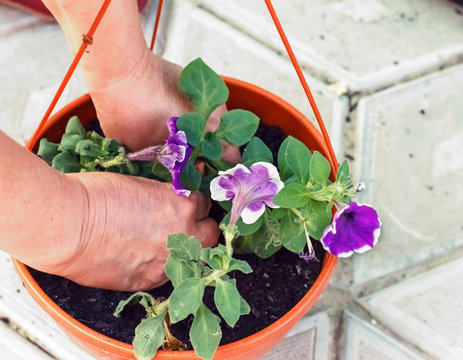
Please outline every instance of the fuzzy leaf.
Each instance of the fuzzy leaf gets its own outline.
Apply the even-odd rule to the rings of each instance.
[[[221,158],[223,150],[223,146],[221,141],[214,134],[210,132],[208,132],[205,137],[205,139],[200,142],[200,148],[205,157],[211,160],[218,160]]]
[[[312,156],[311,160],[310,169],[310,180],[315,183],[321,184],[322,186],[326,185],[329,176],[331,171],[331,167],[327,159],[319,152],[315,151]]]
[[[54,168],[64,173],[73,173],[80,172],[81,168],[81,165],[79,161],[75,156],[70,153],[66,151],[59,154],[53,158],[52,165]]]
[[[194,165],[194,159],[190,158],[188,162],[183,169],[180,175],[180,181],[182,185],[186,188],[190,190],[195,191],[199,189],[201,185],[201,175]]]
[[[233,271],[236,270],[246,274],[252,273],[252,271],[253,271],[251,267],[246,261],[232,258],[229,265],[229,271]]]
[[[257,130],[259,123],[259,118],[254,114],[246,110],[235,109],[222,114],[219,127],[215,132],[215,136],[222,138],[232,145],[237,146],[243,145],[251,139]]]
[[[299,222],[294,221],[296,216],[289,214],[281,220],[280,234],[282,243],[285,248],[293,252],[297,253],[302,252],[305,246],[307,241],[304,230],[303,225]]]
[[[184,319],[190,314],[195,313],[200,305],[201,305],[205,287],[205,282],[201,279],[190,278],[185,280],[175,287],[170,297],[169,312],[171,322],[175,323]]]
[[[180,90],[190,98],[196,111],[203,116],[204,119],[208,119],[213,110],[220,105],[224,104],[227,100],[229,95],[229,91],[221,77],[217,74],[199,58],[198,58],[185,67],[180,76],[178,85]]]
[[[241,313],[240,311],[241,297],[236,286],[236,279],[225,281],[221,280],[217,281],[216,287],[214,293],[214,301],[218,311],[228,324],[229,326],[234,327],[239,318]]]
[[[295,174],[300,183],[305,185],[309,181],[310,175],[310,167],[311,153],[302,142],[290,136],[288,136],[280,147],[278,154],[278,164],[280,171],[280,176],[285,180],[293,174]]]
[[[201,245],[199,241],[196,237],[192,236],[188,236],[182,233],[168,235],[167,247],[173,257],[179,261],[190,262],[191,260],[195,261],[199,261],[201,253]]]
[[[138,325],[135,330],[135,337],[133,341],[134,351],[135,357],[139,360],[150,360],[155,357],[157,351],[163,344],[165,337],[164,322],[167,311],[163,311],[162,313],[154,317],[149,317]]]
[[[194,146],[198,146],[204,135],[204,130],[206,121],[204,117],[197,113],[189,112],[179,117],[176,123],[178,130],[184,131],[186,135],[188,144]]]
[[[53,143],[44,138],[41,138],[39,148],[37,154],[39,156],[50,165],[52,164],[52,161],[55,156],[59,154],[59,144]]]
[[[80,140],[76,145],[75,150],[79,155],[90,158],[95,158],[103,156],[103,154],[99,146],[92,141],[93,140],[86,139],[84,140]]]
[[[70,135],[77,135],[83,139],[86,135],[86,132],[77,116],[72,116],[69,120],[66,126],[65,133],[65,134]]]
[[[220,342],[222,335],[219,318],[215,315],[203,304],[201,304],[196,313],[194,319],[190,332],[190,339],[197,356],[198,356],[205,360],[212,360],[215,352]]]
[[[192,268],[186,262],[178,260],[171,255],[169,255],[166,261],[165,266],[165,271],[167,276],[171,281],[174,287],[178,286],[181,282],[189,278],[194,278],[195,274]]]
[[[342,164],[339,167],[337,173],[336,179],[338,179],[342,176],[348,178],[349,176],[349,165],[347,161],[345,159]]]
[[[222,257],[218,256],[212,256],[215,254],[211,254],[211,248],[203,248],[202,251],[201,256],[201,260],[208,264],[212,269],[216,270],[220,270],[223,268]]]
[[[129,298],[120,301],[115,311],[114,310],[113,316],[119,318],[123,310],[127,307],[136,305],[140,303],[141,304],[145,307],[145,310],[148,310],[147,307],[151,306],[156,302],[154,298],[149,294],[145,292],[140,292],[133,293]]]
[[[280,190],[276,195],[273,200],[274,204],[279,206],[283,208],[296,208],[301,207],[306,205],[310,197],[309,196],[310,192],[305,186],[299,183],[295,183],[287,185]]]
[[[257,137],[253,137],[248,144],[247,144],[242,156],[242,163],[247,167],[251,165],[256,162],[262,161],[272,163],[273,165],[273,155],[271,151],[265,143],[261,139]]]

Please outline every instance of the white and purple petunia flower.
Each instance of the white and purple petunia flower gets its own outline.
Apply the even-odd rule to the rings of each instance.
[[[159,162],[168,169],[172,176],[173,182],[173,187],[176,194],[180,196],[189,196],[191,192],[183,187],[180,181],[180,173],[187,163],[192,151],[192,147],[187,142],[185,131],[178,131],[176,124],[178,117],[173,117],[166,123],[169,131],[169,136],[166,140],[165,138],[166,144],[152,146],[136,152],[128,154],[127,157],[130,160],[153,161]]]
[[[335,214],[332,222],[325,230],[321,238],[321,241],[325,250],[339,257],[347,257],[353,254],[353,252],[362,253],[371,249],[377,243],[380,233],[381,222],[375,209],[368,205],[359,204],[352,201],[349,205],[338,206],[338,210]]]
[[[273,199],[277,192],[282,189],[284,185],[275,166],[266,162],[256,162],[249,167],[239,164],[232,168],[226,171],[220,171],[217,177],[212,180],[210,186],[212,200],[223,201],[232,199],[232,208],[230,218],[230,224],[235,225],[240,216],[245,224],[252,224],[265,212],[265,205],[274,208],[279,207],[273,204]]]

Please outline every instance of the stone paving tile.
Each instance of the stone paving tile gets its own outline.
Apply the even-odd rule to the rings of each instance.
[[[48,356],[45,352],[41,351],[38,347],[31,343],[26,339],[8,327],[0,320],[0,340],[1,356],[2,360],[27,360],[31,359],[38,360],[52,360],[52,357]]]
[[[367,183],[367,190],[360,194],[359,201],[373,204],[377,208],[383,223],[380,241],[373,251],[354,257],[354,281],[360,282],[411,266],[417,262],[446,253],[463,245],[463,220],[461,216],[461,205],[463,201],[463,135],[462,124],[463,103],[460,98],[463,88],[463,64],[444,71],[390,89],[362,99],[358,104],[359,152],[356,161],[362,165],[358,178]]]
[[[346,82],[351,91],[361,91],[380,88],[416,74],[435,69],[441,64],[454,61],[463,53],[463,26],[462,7],[448,1],[422,0],[403,1],[399,0],[384,1],[376,0],[315,0],[310,2],[302,0],[288,0],[284,1],[272,1],[297,56],[303,64],[320,72],[328,78]],[[202,0],[196,2],[216,13],[221,17],[263,42],[274,48],[284,51],[280,40],[275,30],[263,0]]]
[[[380,360],[424,360],[424,358],[414,352],[396,340],[382,332],[376,327],[362,320],[348,311],[345,311],[345,318],[346,344],[344,352],[341,357],[344,360],[365,360],[369,359]]]
[[[10,257],[6,254],[0,251],[0,272],[2,276],[0,284],[0,317],[9,320],[12,326],[23,334],[27,334],[28,339],[33,343],[37,344],[43,349],[56,358],[66,360],[90,360],[95,359],[69,340],[53,321],[33,300],[22,285],[14,269]],[[37,356],[32,356],[27,359],[40,359],[41,351],[37,347]],[[11,348],[9,350],[14,353],[15,349]],[[28,354],[26,351],[20,355]]]
[[[41,21],[34,21],[35,17],[12,10],[2,6],[0,10],[0,20],[3,16],[8,17],[11,13],[16,14],[13,18],[31,25],[17,28],[15,21],[2,25],[0,32],[5,32],[8,26],[13,28],[10,34],[0,37],[0,95],[0,107],[2,111],[0,115],[0,129],[20,143],[24,143],[30,136],[40,121],[69,65],[72,60],[72,54],[58,25]],[[71,100],[86,92],[82,79],[78,75],[73,78],[56,108],[58,109]]]
[[[283,98],[305,114],[311,120],[316,121],[312,111],[290,62],[278,55],[261,44],[247,37],[238,31],[201,9],[193,6],[187,1],[173,1],[173,7],[167,33],[163,37],[167,38],[166,48],[162,56],[171,61],[184,65],[195,58],[200,57],[218,73],[247,81],[264,88]],[[343,96],[339,96],[330,91],[327,86],[311,76],[308,81],[338,156],[340,152],[340,140],[343,123],[347,114],[348,107],[347,98]]]
[[[440,360],[453,360],[462,358],[463,350],[463,307],[460,300],[463,296],[463,258],[455,261],[422,274],[412,279],[385,289],[366,298],[360,300],[361,304],[367,308],[371,314],[400,336]]]
[[[285,338],[261,360],[326,360],[330,358],[333,350],[331,343],[331,338],[330,325],[327,312],[321,312],[301,319]]]

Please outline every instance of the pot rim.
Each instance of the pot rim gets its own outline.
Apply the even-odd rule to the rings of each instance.
[[[42,289],[31,275],[26,265],[16,259],[12,258],[15,267],[25,287],[37,303],[61,326],[84,339],[94,346],[104,345],[124,356],[133,357],[133,345],[106,336],[88,327],[71,316],[57,305]],[[322,270],[312,286],[298,303],[283,316],[265,328],[247,337],[218,347],[216,354],[225,355],[238,347],[250,345],[256,347],[256,343],[267,338],[274,338],[282,335],[272,335],[276,330],[298,320],[312,307],[327,285],[334,271],[337,261],[337,257],[325,251]],[[230,77],[222,77],[228,85],[241,86],[258,93],[272,102],[277,102],[296,117],[307,120],[304,124],[311,133],[321,145],[327,155],[326,146],[320,133],[310,121],[300,112],[284,100],[268,91],[250,83]],[[90,95],[86,93],[56,112],[49,120],[43,130],[44,131],[59,121],[68,112],[70,107],[75,107],[91,100]],[[162,359],[186,359],[197,358],[194,350],[180,352],[159,350],[155,358]],[[27,143],[25,147],[32,151],[35,144]]]

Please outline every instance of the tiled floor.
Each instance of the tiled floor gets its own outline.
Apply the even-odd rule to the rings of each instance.
[[[378,207],[383,224],[381,241],[373,251],[340,262],[329,287],[314,308],[279,346],[266,356],[266,360],[289,359],[328,360],[381,359],[463,359],[463,282],[463,218],[461,214],[463,199],[463,101],[463,7],[447,0],[310,0],[274,1],[274,5],[304,70],[332,138],[339,159],[349,158],[358,180],[367,182],[367,189],[359,198]],[[173,0],[165,3],[157,49],[165,58],[183,64],[199,56],[220,73],[242,79],[265,88],[287,100],[313,120],[313,116],[272,24],[263,0]],[[58,27],[0,5],[0,129],[22,143],[32,133],[70,61],[71,54]],[[6,359],[90,359],[64,336],[23,291],[6,254],[1,254],[0,317],[0,346],[5,348]],[[77,75],[62,100],[62,104],[85,92],[83,81]],[[148,35],[154,19],[145,14],[146,30]]]

